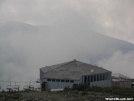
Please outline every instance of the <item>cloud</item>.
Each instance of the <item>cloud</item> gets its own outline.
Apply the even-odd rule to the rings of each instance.
[[[0,9],[1,15],[1,20],[0,22],[12,20],[16,20],[30,23],[36,25],[47,25],[60,26],[60,27],[64,25],[63,23],[67,23],[66,27],[73,23],[76,23],[76,22],[75,20],[76,16],[82,17],[81,18],[79,23],[77,20],[77,24],[78,25],[83,22],[81,20],[82,18],[87,24],[85,25],[91,29],[106,35],[120,39],[133,43],[134,43],[133,38],[134,38],[133,31],[134,33],[133,22],[133,15],[134,17],[133,10],[133,4],[134,2],[130,0],[128,1],[110,1],[102,0],[101,2],[98,0],[89,0],[91,1],[85,0],[84,1],[78,0],[63,0],[65,1],[59,0],[55,1],[41,0],[22,0],[16,1],[18,0],[14,0],[10,1],[4,1],[2,4],[1,11]]]
[[[133,77],[132,70],[133,62],[131,61],[134,57],[133,50],[133,45],[129,43],[106,37],[104,37],[98,33],[124,40],[129,42],[134,43],[133,38],[134,38],[133,31],[134,33],[133,22],[133,1],[123,1],[89,0],[91,1],[86,0],[80,1],[82,0],[58,0],[54,1],[46,0],[13,0],[11,1],[3,0],[0,6],[0,12],[1,16],[0,23],[1,23],[0,28],[0,67],[0,78],[3,78],[7,80],[19,80],[20,78],[25,81],[34,80],[39,77],[39,68],[47,65],[51,65],[68,61],[75,59],[75,58],[81,61],[94,64],[98,64],[113,71],[117,71],[129,76]],[[16,22],[7,22],[10,21],[15,21],[25,22],[31,24],[31,25],[24,24]],[[129,70],[125,69],[128,65]],[[119,68],[114,68],[119,66]]]
[[[99,61],[98,60],[98,65],[99,65],[105,68],[106,69],[110,70],[114,73],[120,73],[127,76],[131,78],[134,78],[133,72],[133,68],[132,68],[134,64],[133,62],[134,60],[134,51],[129,51],[131,52],[125,53],[125,54],[120,51],[116,51],[112,56],[106,59],[105,58]]]
[[[33,26],[18,22],[12,22],[4,24],[5,29],[6,27],[7,29],[7,25],[9,30],[3,30],[3,35],[1,35],[0,40],[1,40],[0,45],[0,56],[1,54],[0,61],[1,66],[0,68],[2,75],[1,73],[0,79],[18,81],[34,81],[39,78],[39,68],[43,67],[47,65],[48,66],[64,62],[73,60],[74,59],[78,59],[78,61],[87,62],[87,63],[96,64],[96,63],[110,70],[116,71],[116,68],[119,63],[117,60],[119,60],[123,61],[123,67],[128,65],[131,70],[132,68],[133,62],[124,62],[124,61],[128,59],[133,60],[134,56],[133,51],[134,49],[133,44],[128,43],[123,41],[112,38],[107,37],[95,32],[89,31],[86,27],[82,29],[82,26],[77,26],[77,24],[72,24],[71,26],[67,26],[67,28],[62,28],[61,26],[62,30],[57,27],[48,27],[42,26],[44,27]],[[119,73],[122,73],[128,75],[128,71],[123,70]],[[21,89],[24,85],[24,83],[20,83],[21,87]],[[74,30],[73,27],[80,29],[81,30]],[[114,62],[115,65],[111,66]],[[124,58],[126,59],[122,60],[120,60]],[[133,73],[132,75],[129,76],[133,76]],[[36,31],[37,33],[34,32]],[[5,85],[4,83],[3,86]]]
[[[0,8],[2,4],[4,0],[0,0]]]

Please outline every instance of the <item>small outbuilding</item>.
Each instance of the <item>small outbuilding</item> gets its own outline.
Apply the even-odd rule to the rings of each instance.
[[[40,78],[41,90],[44,91],[42,90],[59,89],[64,89],[66,87],[70,88],[76,85],[81,84],[87,84],[91,87],[94,86],[107,87],[111,87],[111,74],[112,72],[101,67],[98,67],[98,66],[85,63],[76,60],[72,60],[74,61],[71,61],[55,65],[49,66],[44,67],[40,68]]]
[[[113,87],[122,88],[133,88],[132,81],[132,79],[126,76],[119,73],[113,73],[112,76],[112,85]]]

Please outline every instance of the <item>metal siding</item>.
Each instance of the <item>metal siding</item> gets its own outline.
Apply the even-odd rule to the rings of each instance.
[[[74,83],[66,82],[56,82],[58,81],[53,82],[51,81],[47,81],[47,79],[43,79],[43,82],[48,82],[46,83],[47,85],[46,89],[48,90],[51,89],[58,89],[67,87],[72,88],[73,86],[73,84],[79,84],[79,81],[74,81]]]
[[[104,80],[102,81],[90,82],[90,87],[94,86],[105,87],[111,87],[111,80]]]
[[[111,72],[107,74],[109,74],[110,78],[108,80],[101,80],[101,81],[90,82],[90,87],[92,87],[92,86],[99,86],[99,87],[111,87],[111,83],[113,83],[111,82]],[[100,74],[99,74],[99,80],[100,80]],[[93,80],[94,80],[94,77],[93,77]],[[106,75],[105,76],[106,76]],[[106,78],[106,77],[105,78]],[[97,79],[97,78],[96,79]]]
[[[81,80],[75,80],[74,83],[69,83],[71,82],[67,83],[69,82],[57,82],[47,81],[47,79],[41,79],[41,82],[47,82],[46,87],[46,89],[53,89],[64,88],[69,86],[70,88],[73,87],[73,84],[79,84],[84,83],[84,76],[83,76],[79,79]],[[112,80],[111,77],[111,72],[110,72],[108,73],[107,73],[109,77],[109,79],[108,80],[104,80],[100,81],[90,82],[90,87],[95,86],[106,87],[108,87],[106,86],[111,87]],[[41,70],[40,73],[40,79],[44,73],[43,74]],[[87,75],[90,76],[90,81],[91,79],[91,75]],[[100,78],[100,73],[99,75],[99,80]],[[97,81],[97,77],[96,75],[96,79]],[[94,76],[93,79],[94,81]]]

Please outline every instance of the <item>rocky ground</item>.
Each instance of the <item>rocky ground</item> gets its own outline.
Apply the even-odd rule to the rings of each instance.
[[[55,92],[51,92],[46,91],[42,92],[22,92],[10,93],[12,92],[8,93],[0,93],[0,101],[105,101],[105,97],[121,97],[119,96],[110,94],[110,93],[93,92],[79,91],[69,91]]]

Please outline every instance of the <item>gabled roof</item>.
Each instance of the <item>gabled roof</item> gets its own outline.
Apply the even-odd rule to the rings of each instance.
[[[58,64],[50,66],[48,66],[40,68],[40,70],[44,73],[45,73],[52,70],[56,68],[64,65],[70,62],[66,62],[64,63]]]
[[[101,67],[96,66],[89,64],[81,62],[75,60],[73,61],[67,62],[51,66],[49,66],[41,68],[40,69],[44,74],[45,75],[41,78],[49,78],[62,79],[66,79],[79,80],[82,75],[87,75],[96,74],[110,72],[112,71],[109,71]]]

